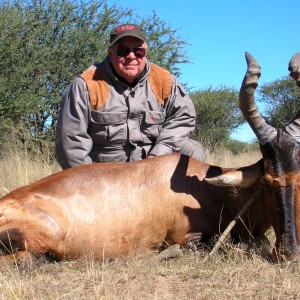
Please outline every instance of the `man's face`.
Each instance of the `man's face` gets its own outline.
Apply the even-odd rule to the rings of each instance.
[[[128,36],[121,39],[110,47],[108,48],[108,52],[111,63],[117,74],[126,80],[127,82],[132,83],[141,73],[144,69],[146,62],[146,51],[147,47],[146,42],[142,41],[137,38]]]

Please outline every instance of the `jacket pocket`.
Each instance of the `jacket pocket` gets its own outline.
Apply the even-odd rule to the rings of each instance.
[[[101,112],[93,111],[92,110],[91,115],[92,122],[99,124],[106,125],[117,125],[124,124],[126,121],[126,116],[127,116],[125,112]]]
[[[95,144],[102,145],[119,145],[125,143],[127,136],[126,126],[127,112],[107,112],[91,111],[91,119],[90,134]]]
[[[152,111],[145,111],[145,123],[148,124],[153,125],[158,124],[162,124],[164,122],[165,118],[165,113]]]
[[[142,133],[148,137],[152,141],[156,139],[160,132],[165,119],[165,113],[161,112],[151,111],[144,111],[144,116],[140,125],[140,129]]]

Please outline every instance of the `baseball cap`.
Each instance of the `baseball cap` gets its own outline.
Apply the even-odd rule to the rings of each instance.
[[[113,29],[110,34],[110,46],[111,46],[115,43],[122,38],[126,36],[132,36],[137,38],[143,41],[146,41],[146,34],[144,30],[139,25],[133,24],[126,24],[128,23],[117,26]]]

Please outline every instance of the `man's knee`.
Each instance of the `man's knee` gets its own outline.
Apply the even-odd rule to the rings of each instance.
[[[198,142],[194,140],[190,139],[188,139],[182,147],[179,152],[182,154],[184,154],[194,158],[201,161],[205,161],[206,157],[206,153],[205,150],[202,145]]]

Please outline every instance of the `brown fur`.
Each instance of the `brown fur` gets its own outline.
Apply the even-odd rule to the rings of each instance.
[[[184,245],[196,233],[208,235],[221,232],[236,213],[240,207],[254,191],[257,183],[248,189],[238,189],[235,194],[229,187],[216,187],[205,182],[203,178],[219,175],[228,171],[178,154],[173,154],[131,163],[109,163],[86,165],[59,172],[27,186],[19,188],[0,199],[0,239],[5,248],[16,247],[20,251],[27,250],[35,256],[50,255],[58,260],[78,258],[89,252],[95,259],[111,258],[132,254],[138,251],[151,251],[158,248],[163,243]],[[271,226],[263,201],[256,201],[256,206],[248,214],[253,223],[245,222],[250,227],[246,230],[241,223],[234,231],[234,235],[243,234],[250,230],[255,236],[263,233]],[[250,168],[258,170],[257,164]]]

